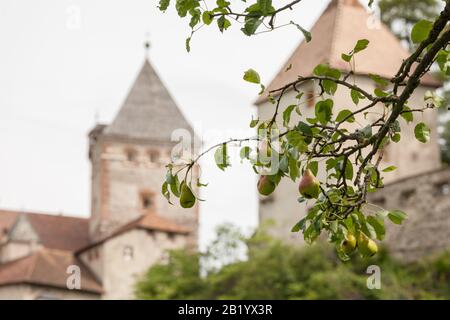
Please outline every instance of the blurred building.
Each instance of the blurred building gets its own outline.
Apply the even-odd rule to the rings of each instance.
[[[133,287],[137,279],[153,264],[167,259],[167,250],[179,248],[192,248],[197,246],[198,216],[198,206],[188,209],[169,205],[161,192],[161,186],[166,176],[165,164],[169,163],[176,142],[172,141],[172,134],[176,129],[177,137],[187,135],[192,139],[195,134],[150,64],[146,60],[122,107],[111,125],[97,125],[89,134],[89,156],[92,166],[92,194],[91,217],[87,219],[14,211],[0,211],[0,299],[118,299],[133,298]],[[194,168],[193,179],[198,175],[198,168]]]
[[[394,253],[404,259],[414,259],[424,254],[450,247],[450,198],[449,194],[450,170],[441,168],[440,156],[437,133],[437,112],[432,109],[420,114],[416,113],[414,123],[408,124],[401,120],[402,133],[400,143],[391,143],[384,149],[381,168],[393,165],[397,167],[395,171],[384,174],[386,187],[370,197],[373,202],[388,209],[402,209],[408,213],[409,219],[401,226],[389,227],[387,241]],[[358,0],[332,0],[311,30],[312,39],[309,43],[303,42],[299,45],[268,87],[267,91],[277,89],[297,79],[298,75],[306,76],[311,75],[316,65],[325,63],[344,72],[351,71],[350,65],[341,58],[341,54],[350,52],[358,40],[367,38],[370,42],[368,48],[355,56],[355,75],[351,76],[357,84],[368,92],[374,92],[375,86],[369,75],[376,74],[388,80],[395,75],[403,60],[409,56],[408,52],[386,26],[381,23],[362,6]],[[288,179],[284,179],[270,197],[260,197],[259,220],[271,219],[277,221],[271,232],[288,241],[298,242],[303,234],[289,233],[292,226],[306,214],[308,204],[298,204],[298,186]],[[315,99],[320,91],[318,84],[311,81],[297,86],[298,90],[305,93],[301,101],[301,110],[303,118],[314,118]],[[427,91],[439,88],[441,83],[430,75],[426,74],[408,104],[412,109],[425,107],[424,96]],[[353,105],[349,90],[340,86],[333,98],[336,115],[340,108],[347,109]],[[431,141],[424,145],[415,139],[413,130],[416,122],[425,122],[431,128],[432,134]],[[260,119],[271,119],[274,109],[266,96],[261,96],[256,102]],[[370,121],[376,120],[380,113],[372,112],[360,117],[346,128],[350,130],[361,129]],[[296,92],[292,90],[285,93],[281,105],[297,104]],[[380,105],[375,111],[383,112],[384,106]],[[292,115],[297,121],[301,118],[293,111]],[[283,122],[280,114],[277,121]],[[324,178],[324,172],[318,173]]]

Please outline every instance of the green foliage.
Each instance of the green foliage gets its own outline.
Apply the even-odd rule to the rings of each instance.
[[[437,257],[410,264],[403,264],[390,257],[387,251],[383,249],[376,257],[363,259],[356,257],[350,262],[342,262],[330,248],[320,243],[310,247],[291,246],[274,239],[261,230],[249,238],[244,238],[234,229],[222,228],[217,239],[208,249],[208,253],[200,254],[184,251],[172,251],[168,264],[161,264],[154,266],[141,278],[136,287],[136,296],[141,299],[450,299],[450,252],[444,253]],[[380,290],[371,290],[367,288],[366,281],[369,276],[366,272],[369,265],[376,265],[380,267],[382,285]],[[242,245],[247,251],[247,259],[241,260],[237,258],[237,252],[242,251]],[[231,256],[235,259],[224,262],[220,258],[225,256]],[[205,258],[208,262],[207,267],[200,268],[199,261],[204,265]]]
[[[309,212],[292,228],[297,232],[302,232],[306,242],[312,245],[324,232],[336,248],[339,259],[348,260],[351,256],[351,247],[341,245],[350,242],[348,237],[358,239],[358,250],[362,256],[370,256],[378,252],[377,240],[382,240],[385,235],[385,220],[399,225],[406,217],[405,213],[396,210],[388,212],[383,209],[370,214],[365,211],[369,194],[383,186],[383,173],[393,171],[393,167],[380,169],[383,147],[391,141],[398,143],[401,139],[402,128],[400,121],[413,122],[413,113],[441,106],[443,101],[434,92],[425,96],[425,107],[410,109],[407,104],[423,76],[436,63],[443,74],[450,73],[450,51],[446,50],[450,38],[450,31],[444,30],[450,15],[450,2],[438,16],[418,18],[421,10],[414,11],[414,25],[408,33],[408,39],[415,44],[425,41],[427,45],[417,46],[415,53],[404,59],[396,75],[390,79],[371,73],[372,89],[358,86],[353,75],[358,73],[354,57],[364,50],[370,49],[368,39],[357,40],[351,51],[342,54],[342,59],[349,64],[350,71],[336,69],[325,63],[317,65],[311,74],[297,76],[295,80],[267,92],[258,73],[251,68],[244,72],[243,80],[261,86],[261,94],[272,105],[273,113],[268,119],[252,119],[249,127],[257,129],[257,136],[240,139],[232,139],[212,146],[183,165],[172,163],[167,166],[169,174],[177,166],[176,176],[180,175],[181,186],[191,186],[192,168],[204,154],[213,150],[216,164],[221,171],[230,166],[227,148],[231,142],[241,147],[241,161],[246,160],[260,177],[257,187],[260,193],[267,196],[274,192],[282,179],[289,178],[295,182],[301,177],[298,187],[300,203],[308,201]],[[241,13],[233,12],[231,1],[217,0],[215,8],[207,8],[197,0],[177,0],[175,6],[180,17],[190,16],[191,37],[196,25],[202,21],[207,25],[216,20],[221,32],[225,31],[235,20],[243,24],[242,31],[248,36],[256,34],[263,26],[273,31],[276,14],[297,5],[300,1],[294,1],[275,9],[270,0],[259,0],[243,4],[247,8]],[[430,130],[425,123],[418,123],[414,130],[415,137],[423,144],[430,140]],[[169,201],[171,196],[179,197],[178,183],[172,179],[163,183],[162,192]],[[380,1],[380,8],[384,5],[386,10],[394,10],[393,4],[422,7],[415,1],[398,1]],[[338,88],[351,96],[350,105],[342,106],[333,98]],[[314,100],[318,101],[315,105],[313,118],[307,118],[302,115],[304,104]],[[285,106],[285,93],[295,91],[296,99]],[[181,201],[186,208],[192,205],[196,198],[188,192],[188,201]],[[310,33],[297,26],[304,34],[306,40],[310,41]],[[314,89],[313,96],[303,91],[312,85]],[[301,117],[294,123],[292,115],[294,111]],[[258,144],[258,148],[242,145],[252,142]],[[375,106],[384,106],[381,114]],[[165,8],[168,4],[163,2],[160,7]],[[189,49],[190,39],[186,44]],[[265,147],[260,146],[265,140]]]

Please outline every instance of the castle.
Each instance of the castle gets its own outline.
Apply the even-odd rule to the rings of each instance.
[[[385,174],[385,187],[374,194],[369,195],[371,202],[387,209],[403,209],[410,217],[401,227],[387,223],[387,236],[386,241],[394,255],[404,260],[414,260],[424,255],[450,247],[450,170],[441,167],[437,133],[437,111],[428,110],[420,114],[416,114],[414,123],[410,125],[401,120],[402,132],[401,142],[391,143],[384,149],[381,168],[393,165],[397,167],[395,171]],[[325,63],[344,72],[350,72],[349,64],[340,58],[342,53],[348,53],[359,39],[366,39],[370,41],[368,48],[356,56],[355,82],[368,92],[373,92],[375,86],[368,75],[375,74],[388,79],[395,75],[403,60],[410,55],[390,30],[369,13],[357,0],[332,0],[311,30],[312,38],[310,43],[302,42],[297,48],[269,85],[267,91],[279,88],[296,79],[298,75],[309,76],[317,64]],[[259,216],[260,221],[270,219],[277,223],[271,230],[274,235],[289,242],[297,243],[302,241],[302,234],[289,232],[293,225],[304,216],[308,209],[308,203],[299,204],[297,186],[288,179],[284,179],[270,197],[260,197]],[[305,93],[302,99],[302,112],[304,118],[314,118],[314,98],[320,90],[317,83],[310,82],[297,86],[298,90]],[[427,91],[437,89],[442,84],[427,73],[422,79],[420,86],[408,102],[411,107],[420,108],[424,106],[424,96]],[[432,136],[429,143],[423,144],[415,139],[413,129],[416,123],[421,121],[426,123],[431,128]],[[273,112],[273,105],[268,101],[267,96],[261,96],[256,101],[259,119],[271,119]],[[333,98],[337,108],[348,108],[353,105],[349,92],[346,88],[339,87]],[[283,96],[282,105],[296,104],[296,93],[292,90]],[[350,129],[362,128],[366,120],[361,116]],[[376,115],[367,114],[368,120],[373,120]],[[282,123],[280,114],[277,120]]]
[[[166,175],[165,164],[169,163],[175,142],[170,138],[174,130],[181,129],[193,135],[193,131],[150,64],[146,59],[125,101],[111,125],[97,125],[89,134],[89,157],[92,166],[91,189],[91,215],[89,219],[25,212],[0,210],[0,299],[126,299],[133,298],[134,283],[153,264],[167,259],[167,250],[181,248],[195,248],[197,244],[198,220],[198,205],[188,210],[169,205],[161,193],[161,185]],[[194,180],[199,171],[194,168]]]

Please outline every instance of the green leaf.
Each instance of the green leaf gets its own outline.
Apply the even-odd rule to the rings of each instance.
[[[362,51],[366,49],[369,43],[369,40],[365,39],[362,39],[358,40],[356,45],[355,46],[353,50],[354,54],[355,54]]]
[[[229,159],[227,153],[227,146],[226,144],[222,144],[221,146],[216,149],[214,156],[216,164],[218,167],[220,169],[224,171],[224,169],[230,166],[229,161]]]
[[[249,82],[259,84],[260,82],[260,77],[258,73],[255,70],[251,69],[247,69],[249,70],[245,71],[243,78],[244,80]]]
[[[383,87],[387,86],[389,83],[389,82],[380,76],[378,75],[373,74],[369,74],[369,76],[374,82]]]
[[[402,212],[404,211],[397,210],[393,210],[395,211],[391,211],[388,213],[388,217],[393,223],[398,224],[400,225],[407,217],[406,213]]]
[[[295,182],[296,179],[300,176],[300,172],[297,160],[291,157],[289,157],[289,174],[291,179]]]
[[[213,20],[213,16],[212,16],[211,12],[207,11],[204,11],[202,15],[202,20],[204,24],[209,25],[211,24]]]
[[[352,123],[355,121],[355,117],[352,115],[352,111],[348,110],[349,109],[345,109],[341,111],[340,111],[336,119],[336,122],[341,122],[345,119],[347,120],[344,120],[350,123]]]
[[[246,146],[241,149],[240,154],[241,159],[249,159],[249,158],[251,152],[251,148],[248,146]]]
[[[345,174],[345,178],[348,180],[352,180],[353,178],[353,166],[352,164],[348,159],[346,163]]]
[[[258,0],[257,3],[261,12],[263,15],[267,15],[273,12],[274,10],[274,9],[272,5],[272,0]]]
[[[422,123],[417,124],[414,130],[415,136],[417,140],[423,143],[427,143],[430,139],[430,135],[431,131],[427,126],[425,123],[421,122]]]
[[[391,138],[393,142],[398,143],[401,139],[401,135],[400,133],[396,133],[391,137],[393,138]]]
[[[216,3],[218,7],[222,8],[226,7],[230,5],[230,2],[229,2],[225,0],[217,0]]]
[[[408,122],[408,123],[413,121],[413,114],[410,110],[412,109],[408,108],[410,107],[404,106],[403,110],[401,114],[401,116],[406,120],[404,121]]]
[[[291,230],[291,232],[298,232],[304,228],[306,220],[304,217],[303,219],[302,219],[294,225],[294,226]]]
[[[229,20],[224,17],[226,16],[222,16],[217,20],[217,24],[219,28],[220,32],[222,32],[231,26],[231,24]]]
[[[312,37],[310,32],[301,27],[299,24],[295,23],[292,21],[290,21],[290,23],[296,26],[303,34],[307,43],[311,41]]]
[[[286,127],[290,126],[289,125],[290,120],[292,112],[296,107],[296,105],[289,105],[283,112],[283,125]]]
[[[316,104],[315,109],[315,113],[316,117],[318,120],[322,125],[326,125],[331,119],[332,115],[333,102],[330,98],[326,100],[320,101]]]
[[[246,20],[244,26],[241,30],[245,35],[249,36],[253,35],[261,24],[263,20],[262,19],[254,18],[249,18],[247,19]]]
[[[301,132],[304,136],[304,140],[307,144],[311,143],[313,138],[313,134],[312,130],[310,126],[304,122],[300,121],[297,126],[297,130]]]
[[[191,37],[187,37],[189,38],[186,38],[185,43],[186,51],[189,52],[190,52],[191,48],[190,45]]]
[[[358,105],[360,98],[359,92],[353,89],[351,91],[351,96],[352,100],[356,106],[357,105]]]
[[[412,29],[411,34],[411,39],[413,43],[419,43],[423,41],[428,38],[429,34],[433,27],[433,23],[430,21],[426,20],[422,20],[418,22],[417,22]]]
[[[318,172],[318,162],[316,161],[311,161],[308,165],[308,169],[310,169],[314,176],[317,176]]]
[[[170,4],[170,0],[160,0],[159,3],[159,7],[158,5],[159,10],[164,12],[164,10],[165,12]]]
[[[384,97],[388,96],[388,93],[385,92],[379,88],[376,88],[374,91],[375,95],[378,97]]]
[[[385,230],[384,221],[381,219],[377,217],[373,216],[368,216],[366,220],[367,220],[367,223],[371,225],[373,228],[376,234],[377,239],[379,240],[383,240],[385,235]]]
[[[390,166],[382,170],[384,172],[391,172],[397,169],[397,167],[395,166]]]
[[[352,57],[352,55],[342,54],[341,57],[344,61],[349,62],[351,61]]]
[[[308,147],[306,143],[305,144],[305,139],[304,137],[300,132],[296,131],[290,131],[286,136],[287,139],[289,144],[293,147],[300,152],[304,152],[308,151]]]
[[[162,190],[161,190],[163,195],[167,200],[170,204],[172,204],[170,200],[170,193],[168,189],[168,183],[166,182],[165,181],[162,185]]]

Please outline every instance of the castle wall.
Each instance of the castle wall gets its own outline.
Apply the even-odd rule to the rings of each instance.
[[[450,168],[446,168],[407,179],[401,180],[385,186],[376,193],[370,196],[370,201],[389,210],[399,209],[407,213],[408,217],[400,226],[386,221],[386,243],[393,255],[404,261],[409,261],[450,248]]]
[[[175,235],[171,236],[163,232],[151,232],[140,229],[135,229],[111,239],[104,243],[103,268],[103,276],[102,280],[105,293],[102,298],[105,299],[134,299],[134,288],[137,281],[153,264],[164,260],[167,256],[167,250],[178,249],[182,248],[186,246],[186,236],[182,235]]]

